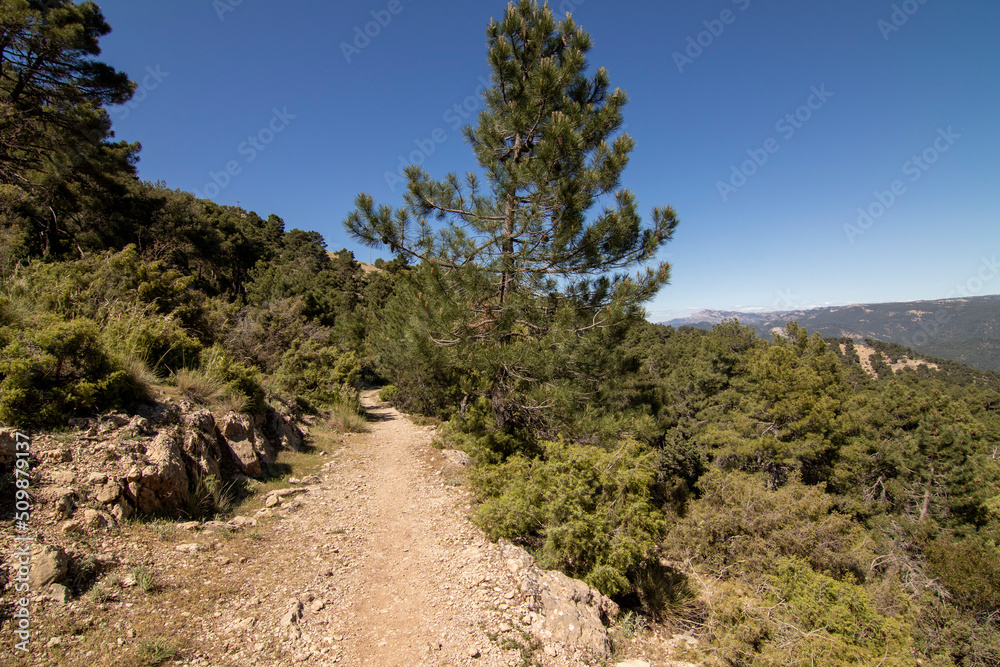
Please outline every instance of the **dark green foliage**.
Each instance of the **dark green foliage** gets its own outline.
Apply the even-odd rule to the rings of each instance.
[[[356,387],[360,374],[360,366],[354,351],[344,352],[333,346],[320,344],[312,340],[294,341],[283,356],[275,377],[276,382],[284,391],[306,400],[313,409],[338,404],[357,405],[359,400]]]
[[[498,466],[484,468],[475,481],[484,501],[477,511],[475,519],[493,538],[505,537],[524,541],[535,551],[543,567],[556,568],[583,579],[609,596],[636,593],[651,595],[653,591],[635,591],[636,582],[654,579],[644,572],[660,568],[655,554],[666,520],[655,498],[656,454],[635,441],[624,441],[614,450],[559,441],[541,443],[541,457],[532,460],[517,454]]]
[[[129,373],[110,358],[101,344],[95,322],[85,319],[63,320],[47,317],[33,321],[29,327],[4,327],[0,332],[0,420],[10,425],[21,427],[51,426],[60,422],[65,415],[82,414],[95,410],[127,404],[143,397],[144,390]]]

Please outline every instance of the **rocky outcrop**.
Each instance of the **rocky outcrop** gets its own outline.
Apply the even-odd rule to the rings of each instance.
[[[134,475],[128,477],[128,487],[137,509],[141,512],[154,515],[174,514],[186,506],[189,500],[188,478],[176,431],[160,431],[146,450],[147,465],[141,469],[137,479],[133,479]]]
[[[211,476],[220,477],[220,462],[222,458],[222,454],[214,416],[208,410],[199,410],[195,412],[183,414],[181,418],[182,432],[181,448],[189,463],[189,473],[192,478],[200,476]]]
[[[273,448],[267,443],[261,430],[248,415],[231,412],[217,419],[218,431],[223,445],[228,449],[239,472],[250,477],[257,477],[261,475],[265,466],[274,462]]]
[[[545,645],[553,644],[572,647],[602,660],[610,656],[610,644],[606,628],[619,611],[618,605],[584,582],[569,577],[559,572],[539,569],[526,551],[506,541],[501,541],[502,556],[508,568],[519,580],[522,592],[526,597],[532,610],[530,628],[533,635]]]
[[[292,420],[271,408],[266,417],[266,430],[271,438],[279,448],[294,451],[302,451],[304,443],[304,437],[302,431],[294,424]]]

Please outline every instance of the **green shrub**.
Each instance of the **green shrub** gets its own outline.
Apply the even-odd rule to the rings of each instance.
[[[720,604],[709,607],[708,625],[713,629],[716,656],[725,664],[754,666],[817,665],[840,667],[859,665],[911,666],[917,664],[911,656],[912,640],[908,623],[901,618],[890,617],[880,612],[866,589],[850,580],[840,581],[814,571],[806,561],[794,558],[780,558],[771,564],[771,571],[754,590],[734,583],[720,587]]]
[[[574,444],[561,441],[541,443],[543,456],[532,460],[518,454],[499,465],[480,468],[473,480],[483,500],[475,515],[475,520],[491,537],[517,540],[535,549],[542,567],[559,569],[592,585],[607,595],[639,594],[643,596],[652,592],[636,590],[634,582],[657,580],[647,572],[660,566],[655,553],[665,527],[664,513],[654,502],[656,479],[656,454],[639,443],[628,439],[611,452],[596,446]]]
[[[863,579],[874,556],[866,542],[866,530],[835,510],[834,499],[825,493],[823,485],[808,486],[795,479],[775,490],[770,489],[765,475],[723,471],[714,468],[698,481],[703,496],[689,505],[685,517],[671,528],[665,542],[669,555],[676,560],[703,564],[712,571],[727,571],[738,563],[737,571],[752,578],[761,575],[778,557],[795,557],[807,561],[817,570],[838,578],[851,574]]]
[[[358,391],[354,386],[360,375],[360,365],[355,351],[343,352],[331,345],[322,345],[311,339],[303,341],[295,341],[282,357],[275,379],[281,388],[294,396],[304,399],[315,408],[339,404],[350,406],[360,413],[360,401]]]
[[[400,391],[395,385],[389,384],[379,390],[379,399],[392,405],[396,405],[400,398]]]
[[[31,323],[17,331],[5,330],[0,336],[5,345],[0,352],[0,420],[15,426],[50,426],[62,422],[69,416],[122,405],[145,398],[145,391],[142,385],[111,357],[101,343],[97,325],[89,319],[78,319],[66,322],[50,316]]]
[[[203,352],[203,368],[206,375],[223,383],[230,394],[235,397],[244,397],[246,401],[246,409],[254,413],[263,413],[266,409],[265,392],[262,386],[259,372],[253,368],[228,356],[221,345],[217,344]]]
[[[137,302],[119,302],[108,307],[104,315],[101,337],[106,347],[122,360],[134,359],[143,362],[154,375],[163,376],[167,370],[176,370],[197,364],[202,345],[185,330],[175,317],[157,314],[153,304],[143,305]]]

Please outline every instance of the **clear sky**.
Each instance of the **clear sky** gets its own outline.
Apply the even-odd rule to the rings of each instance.
[[[673,205],[682,223],[662,254],[673,266],[672,281],[646,309],[655,322],[699,309],[766,310],[1000,293],[1000,38],[1000,3],[995,0],[771,0],[649,1],[559,0],[550,4],[560,17],[568,10],[593,39],[590,64],[608,68],[612,84],[629,93],[624,120],[637,145],[621,183],[634,191],[645,216],[654,205]],[[352,242],[341,225],[359,192],[369,192],[380,203],[399,205],[403,188],[392,176],[402,162],[421,161],[433,178],[477,167],[460,129],[474,120],[489,71],[485,57],[485,26],[507,6],[499,0],[359,0],[354,2],[237,0],[98,1],[114,32],[102,40],[103,60],[128,73],[141,87],[130,106],[111,109],[118,138],[142,142],[140,177],[284,219],[287,226],[320,231],[331,249],[350,248],[361,261],[380,256]]]

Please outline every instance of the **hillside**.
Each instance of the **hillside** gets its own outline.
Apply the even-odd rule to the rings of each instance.
[[[662,323],[671,326],[690,326],[706,329],[727,319],[738,319],[741,324],[754,328],[760,337],[768,339],[776,329],[782,329],[788,322],[796,321],[813,333],[832,338],[848,337],[860,342],[868,338],[901,344],[925,355],[958,361],[985,370],[1000,371],[1000,295],[937,300],[868,304],[817,308],[804,310],[758,313],[705,310],[683,318]]]

